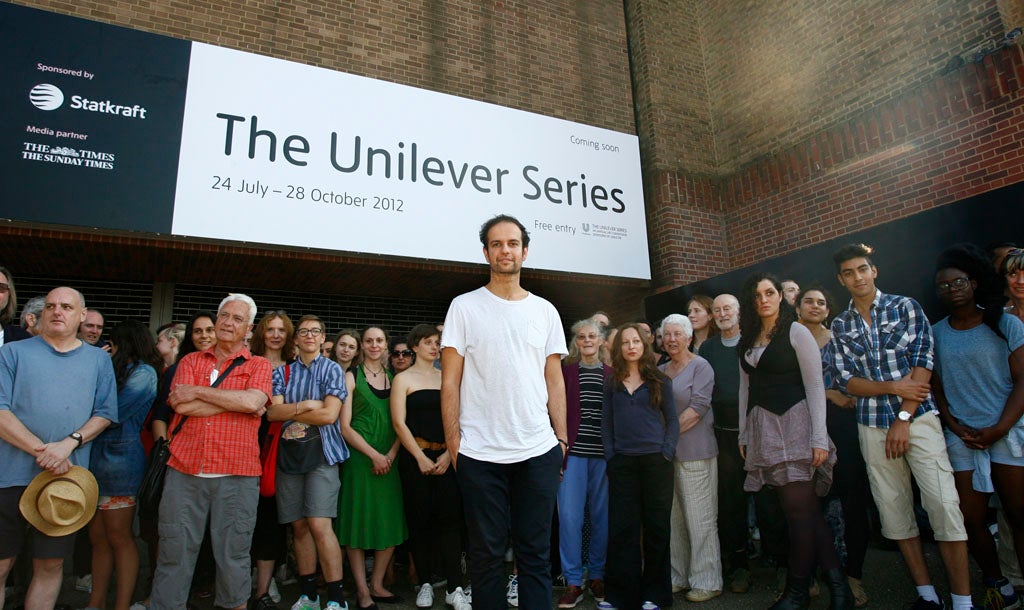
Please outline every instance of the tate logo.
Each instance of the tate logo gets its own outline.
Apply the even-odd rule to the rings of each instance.
[[[51,84],[39,84],[31,89],[29,97],[32,104],[41,110],[50,111],[58,109],[64,103],[64,94],[59,88]]]

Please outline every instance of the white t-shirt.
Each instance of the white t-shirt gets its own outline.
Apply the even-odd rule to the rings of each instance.
[[[515,463],[544,454],[557,444],[547,409],[548,395],[544,372],[546,358],[553,354],[565,355],[567,351],[564,333],[557,311],[548,301],[531,293],[524,299],[516,301],[503,300],[483,287],[455,298],[448,311],[442,336],[442,347],[452,347],[465,359],[460,392],[460,422],[461,436],[460,453],[473,459],[495,463]]]

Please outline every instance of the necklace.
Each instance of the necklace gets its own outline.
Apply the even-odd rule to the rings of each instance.
[[[374,377],[374,378],[384,372],[384,370],[383,365],[380,370],[375,372],[368,368],[366,364],[364,363],[363,367],[365,371],[371,373]]]

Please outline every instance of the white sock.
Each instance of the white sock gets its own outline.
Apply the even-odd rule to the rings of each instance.
[[[925,585],[923,586],[917,586],[916,588],[919,596],[927,601],[930,601],[940,603],[940,599],[933,585]]]
[[[953,610],[972,610],[974,606],[970,595],[963,595],[951,594]]]

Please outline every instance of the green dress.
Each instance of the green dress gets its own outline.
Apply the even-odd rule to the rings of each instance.
[[[404,515],[401,486],[397,464],[393,464],[387,475],[379,476],[372,474],[372,461],[358,450],[353,449],[350,457],[342,466],[338,511],[335,527],[340,545],[361,549],[384,549],[401,543],[409,536]],[[367,443],[382,454],[387,453],[396,439],[391,417],[388,397],[379,398],[367,382],[361,366],[354,371],[355,383],[352,400],[352,414],[351,427],[363,437]]]

